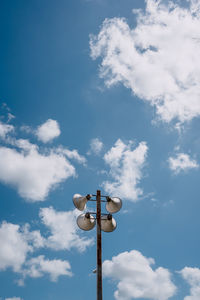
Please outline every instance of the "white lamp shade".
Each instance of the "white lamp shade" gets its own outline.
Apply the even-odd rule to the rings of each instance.
[[[122,200],[120,198],[116,197],[107,197],[106,209],[109,213],[113,214],[111,213],[115,213],[117,212],[121,209],[122,205]]]
[[[115,230],[117,226],[115,219],[112,217],[113,216],[109,214],[109,215],[102,216],[101,219],[101,230],[105,232],[111,232]]]
[[[82,214],[78,216],[77,220],[77,224],[79,228],[83,230],[88,231],[94,228],[94,227],[96,223],[96,221],[94,217],[88,213],[84,214]]]
[[[73,202],[75,206],[78,210],[83,211],[85,209],[86,205],[86,204],[88,200],[86,196],[82,196],[79,194],[75,194],[73,197]]]

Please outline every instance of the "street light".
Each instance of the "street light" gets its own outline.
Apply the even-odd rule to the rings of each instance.
[[[86,208],[86,203],[89,201],[96,201],[96,212],[89,212],[83,213],[77,217],[77,224],[79,228],[83,230],[88,231],[92,229],[97,225],[97,284],[97,300],[102,300],[102,250],[101,231],[108,232],[113,232],[116,228],[116,220],[112,217],[112,213],[116,213],[120,210],[122,206],[122,202],[120,198],[116,197],[102,196],[100,190],[97,190],[96,196],[89,194],[85,196],[81,196],[80,194],[75,194],[73,197],[73,202],[76,208],[82,211]],[[108,214],[106,213],[101,214],[101,202],[106,202],[106,209],[108,212]],[[104,200],[100,199],[104,197]],[[95,199],[91,198],[95,197]]]

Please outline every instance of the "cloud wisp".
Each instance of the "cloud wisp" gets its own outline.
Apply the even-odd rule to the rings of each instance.
[[[99,155],[101,152],[103,148],[103,146],[104,146],[102,141],[98,138],[95,138],[91,140],[90,145],[90,149],[87,154],[89,155],[92,154]]]
[[[5,300],[24,300],[22,298],[18,297],[14,297],[10,298],[5,298]]]
[[[13,132],[14,130],[14,126],[9,124],[7,124],[0,122],[0,138],[3,138],[4,139],[8,133]]]
[[[199,166],[196,160],[192,159],[188,154],[182,153],[177,153],[176,157],[169,157],[168,161],[169,165],[169,167],[175,174],[179,174],[182,171],[187,171],[191,169],[197,169]]]
[[[122,18],[118,18],[106,19],[103,23],[100,31],[97,36],[91,35],[90,44],[92,58],[95,59],[101,56],[100,75],[105,81],[108,87],[118,83],[122,83],[126,87],[131,89],[134,94],[143,100],[147,101],[150,105],[156,107],[157,114],[161,120],[168,123],[174,120],[176,124],[189,121],[196,117],[200,116],[200,89],[199,85],[200,77],[200,64],[199,60],[200,44],[200,1],[189,1],[189,8],[179,6],[171,1],[168,2],[152,0],[146,0],[146,10],[134,10],[137,18],[137,24],[135,28],[130,28],[126,20]]]

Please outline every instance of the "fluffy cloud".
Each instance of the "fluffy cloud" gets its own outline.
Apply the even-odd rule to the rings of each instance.
[[[110,166],[110,175],[114,180],[113,182],[107,181],[103,182],[104,189],[111,195],[116,195],[120,197],[125,198],[132,201],[139,201],[138,197],[142,195],[143,193],[142,189],[137,186],[142,177],[142,169],[144,165],[147,154],[148,148],[145,142],[140,143],[137,148],[133,148],[133,142],[131,141],[126,145],[119,139],[111,149],[104,155],[104,159],[106,163]]]
[[[191,159],[189,155],[184,153],[179,153],[175,156],[177,157],[169,157],[169,159],[168,160],[170,169],[176,173],[177,174],[182,171],[186,171],[190,169],[198,168],[198,164],[195,160]]]
[[[12,223],[3,222],[0,227],[0,246],[1,244],[0,251],[0,270],[4,270],[10,267],[11,268],[16,272],[19,272],[26,259],[27,253],[31,251],[32,251],[32,247],[28,244],[23,234],[20,230],[19,225],[11,224]]]
[[[76,222],[77,213],[76,210],[72,211],[60,212],[55,211],[52,207],[47,208],[42,208],[40,211],[40,216],[43,222],[50,230],[51,234],[46,241],[46,245],[51,248],[57,250],[65,250],[63,249],[69,250],[72,248],[76,248],[80,251],[84,251],[87,247],[94,243],[92,239],[82,238],[78,235],[78,228]]]
[[[59,136],[61,132],[60,131],[59,125],[57,121],[56,120],[48,119],[47,121],[38,127],[36,131],[36,135],[40,141],[44,142],[45,143],[52,141],[55,138]]]
[[[68,160],[74,160],[78,163],[85,165],[86,163],[86,158],[79,154],[77,150],[70,150],[62,146],[50,148],[43,148],[31,143],[28,139],[18,138],[12,136],[8,133],[15,130],[14,126],[6,124],[0,123],[0,135],[5,146],[0,145],[0,182],[11,185],[16,188],[20,196],[30,201],[43,201],[48,195],[50,191],[58,186],[58,184],[71,177],[76,177],[75,167]],[[40,137],[49,141],[58,134],[59,128],[58,123],[54,120],[50,119],[38,128],[37,133]],[[30,129],[30,133],[35,131]]]
[[[21,273],[23,269],[23,265],[26,263],[28,254],[32,253],[36,249],[40,248],[45,247],[45,238],[41,236],[40,231],[38,230],[30,231],[30,225],[26,224],[20,228],[20,226],[15,224],[9,223],[5,221],[0,225],[0,270],[5,271],[8,267],[12,268],[14,272],[18,272]]]
[[[11,223],[3,222],[0,227],[0,271],[4,271],[8,268],[12,268],[14,272],[17,272],[22,275],[22,279],[18,280],[19,285],[23,285],[25,277],[30,277],[35,278],[44,276],[45,274],[49,274],[52,281],[57,281],[58,277],[62,275],[68,276],[72,276],[71,267],[69,262],[65,260],[55,259],[51,260],[47,259],[42,255],[29,259],[30,254],[37,249],[47,247],[56,250],[70,250],[71,248],[75,248],[81,252],[85,250],[85,248],[93,244],[93,239],[82,238],[78,234],[78,228],[76,223],[77,211],[57,212],[51,207],[49,208],[42,208],[40,211],[40,216],[45,226],[50,229],[51,235],[45,239],[38,230],[30,231],[30,224],[26,224],[22,227]]]
[[[31,201],[41,201],[45,199],[51,189],[61,182],[65,180],[71,176],[75,176],[75,169],[66,158],[62,155],[57,154],[53,152],[49,154],[40,154],[37,148],[30,149],[30,151],[20,151],[6,147],[0,147],[0,181],[4,183],[9,184],[17,188],[19,195]]]
[[[91,36],[90,46],[92,58],[102,57],[100,72],[100,76],[105,79],[107,86],[110,86],[120,82],[126,87],[131,89],[134,94],[156,107],[157,113],[162,120],[166,122],[175,121],[182,123],[200,115],[200,63],[199,59],[200,45],[199,41],[200,35],[200,0],[189,0],[189,8],[181,7],[171,1],[146,0],[146,7],[145,11],[139,10],[134,11],[137,17],[137,25],[134,29],[130,28],[125,19],[121,18],[106,19],[102,25],[100,33],[96,36]]]
[[[31,278],[36,278],[44,276],[45,273],[49,274],[50,276],[51,281],[57,281],[58,277],[62,275],[68,276],[72,276],[71,269],[71,267],[68,261],[57,259],[51,260],[45,259],[43,255],[40,255],[40,256],[30,259],[26,264],[27,269],[23,272],[25,277],[28,276],[33,277]]]
[[[142,298],[156,300],[167,300],[175,294],[176,288],[171,279],[170,273],[167,269],[160,267],[154,270],[152,269],[151,265],[155,263],[152,258],[147,258],[138,251],[133,250],[129,252],[123,252],[117,256],[113,257],[111,261],[107,260],[103,264],[103,273],[105,277],[109,277],[119,282],[117,286],[117,290],[114,294],[116,300],[128,300]]]
[[[191,295],[184,297],[184,300],[199,300],[200,298],[200,269],[196,268],[186,267],[180,271],[180,273],[184,279],[188,282],[191,287],[190,291]]]
[[[90,145],[90,149],[88,153],[89,154],[93,153],[97,155],[100,154],[101,151],[103,147],[103,143],[99,138],[95,138],[91,140]]]
[[[23,285],[25,278],[29,277],[36,278],[44,276],[45,274],[49,274],[51,280],[56,281],[60,275],[72,276],[70,263],[66,260],[54,259],[49,260],[42,255],[30,258],[33,252],[38,249],[47,247],[56,250],[70,250],[71,248],[75,248],[81,252],[93,243],[93,239],[81,238],[78,234],[78,228],[76,222],[77,211],[57,212],[51,207],[41,209],[40,215],[44,224],[50,229],[51,235],[46,238],[42,236],[39,230],[30,231],[30,225],[26,224],[20,228],[19,225],[3,222],[0,226],[0,271],[4,271],[8,268],[12,268],[13,271],[18,273],[22,276],[18,281],[18,285]]]
[[[14,131],[14,127],[11,125],[2,123],[1,121],[0,123],[0,136],[1,138],[5,138],[8,133]]]

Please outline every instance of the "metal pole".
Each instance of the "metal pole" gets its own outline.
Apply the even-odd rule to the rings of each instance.
[[[99,190],[97,190],[96,200],[97,210],[96,218],[97,220],[97,300],[102,300],[102,254],[101,235],[101,191]]]

